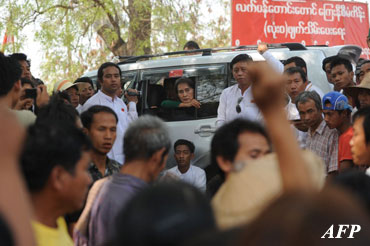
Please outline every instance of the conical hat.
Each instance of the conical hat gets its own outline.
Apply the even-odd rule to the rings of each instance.
[[[75,87],[78,91],[78,86],[80,83],[81,82],[73,83],[69,82],[71,81],[66,80],[62,80],[54,84],[54,90],[52,91],[56,92],[60,91],[64,91],[72,87]]]
[[[233,227],[242,225],[252,221],[255,218],[276,198],[282,193],[282,181],[276,154],[273,153],[256,160],[234,164],[235,167],[242,170],[232,172],[216,194],[212,201],[212,205],[217,223],[220,229],[227,229]],[[326,175],[323,161],[310,151],[306,150],[302,152],[307,165],[308,174],[312,182],[318,190],[322,188],[324,184]]]
[[[357,98],[358,94],[361,90],[370,90],[370,73],[366,73],[360,84],[356,86],[352,86],[345,88],[344,89],[344,93],[349,95],[350,96],[355,99]]]

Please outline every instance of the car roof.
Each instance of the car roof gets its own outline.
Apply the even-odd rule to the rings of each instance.
[[[122,71],[127,71],[145,69],[158,68],[178,66],[191,65],[208,64],[225,63],[229,63],[236,55],[241,54],[247,54],[251,55],[253,60],[257,61],[259,60],[263,60],[262,56],[259,55],[256,50],[249,50],[247,51],[240,51],[220,52],[212,53],[212,55],[205,55],[200,54],[183,56],[175,57],[163,58],[146,60],[142,61],[138,61],[134,63],[118,64]],[[97,70],[86,72],[83,76],[93,77],[97,75]],[[290,49],[284,48],[278,50],[284,50],[288,51]]]
[[[228,63],[238,54],[248,54],[252,56],[253,60],[257,61],[264,60],[261,55],[260,56],[256,50],[240,50],[236,51],[217,52],[206,55],[199,54],[164,58],[156,58],[148,60],[140,60],[132,63],[120,64],[119,65],[122,71],[126,71],[144,69],[178,66],[201,64]],[[301,54],[318,52],[323,53],[324,57],[335,55],[339,53],[349,54],[357,61],[361,53],[361,48],[355,45],[342,45],[338,46],[329,47],[323,46],[307,46],[306,49],[298,50],[291,50],[288,48],[280,48],[270,49],[270,52],[279,54],[286,53],[289,57]],[[95,69],[94,71],[90,71],[84,74],[84,76],[95,77],[97,72]]]

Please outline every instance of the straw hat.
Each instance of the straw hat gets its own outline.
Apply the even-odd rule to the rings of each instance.
[[[370,73],[366,73],[364,77],[360,84],[356,86],[352,86],[345,88],[344,89],[344,93],[350,96],[355,99],[357,98],[359,92],[364,89],[366,90],[370,90]]]
[[[251,221],[255,218],[276,198],[282,193],[282,186],[281,177],[276,154],[273,153],[256,160],[234,164],[235,169],[240,169],[242,170],[232,172],[216,194],[212,201],[212,205],[217,223],[220,229],[227,229],[245,224]],[[307,150],[302,152],[307,164],[308,174],[312,182],[318,190],[322,188],[324,184],[326,175],[323,161],[313,153]]]
[[[77,90],[78,88],[77,89],[77,84],[78,83],[74,84],[67,80],[63,80],[58,82],[54,84],[54,90],[52,91],[56,92],[60,91],[64,91],[74,86],[75,86]]]

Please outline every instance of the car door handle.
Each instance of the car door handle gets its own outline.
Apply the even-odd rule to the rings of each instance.
[[[200,126],[197,130],[196,128],[194,131],[195,134],[199,134],[202,137],[208,137],[212,135],[216,131],[216,127],[212,127],[211,125],[204,125]]]

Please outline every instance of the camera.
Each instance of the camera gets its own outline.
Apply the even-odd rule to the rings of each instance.
[[[128,96],[136,96],[140,97],[142,93],[140,92],[142,91],[139,91],[135,92],[126,90],[125,93],[127,93]]]
[[[37,95],[37,89],[35,88],[33,89],[26,89],[25,92],[25,98],[27,98],[36,99]]]

